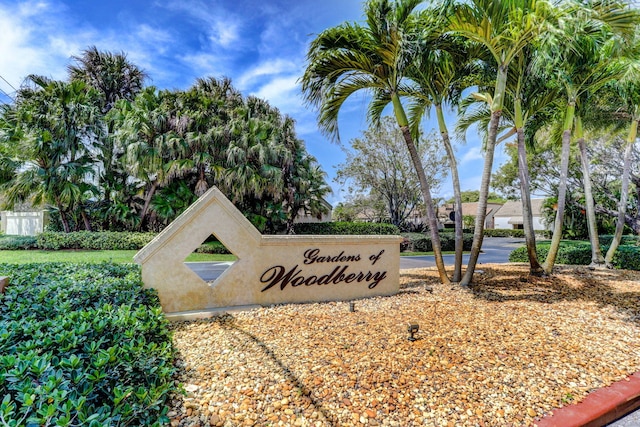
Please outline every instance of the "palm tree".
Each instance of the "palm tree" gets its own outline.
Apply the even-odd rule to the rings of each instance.
[[[168,184],[176,175],[180,165],[177,159],[183,142],[175,128],[175,121],[171,119],[175,114],[175,94],[165,91],[159,91],[151,85],[138,94],[133,102],[122,100],[118,102],[112,111],[117,120],[118,131],[115,135],[120,148],[126,153],[123,159],[126,171],[141,183],[143,205],[138,212],[139,219],[138,228],[143,229],[147,226],[149,209],[152,199],[159,188]]]
[[[633,31],[638,19],[638,15],[620,2],[594,2],[593,8],[570,6],[571,18],[564,21],[564,35],[547,50],[546,56],[541,56],[549,73],[556,75],[557,86],[564,92],[565,102],[562,142],[560,180],[558,188],[558,198],[553,237],[547,257],[543,267],[548,274],[552,272],[561,239],[566,197],[566,191],[572,129],[576,127],[576,136],[580,150],[586,201],[586,207],[592,251],[592,266],[603,265],[604,261],[600,248],[595,221],[594,205],[590,187],[589,171],[582,125],[581,103],[589,102],[589,96],[613,79],[620,76],[623,70],[620,61],[611,61],[611,55],[616,53],[617,34],[624,35]]]
[[[521,51],[538,37],[545,29],[547,20],[552,16],[552,7],[545,0],[512,0],[504,1],[482,0],[470,0],[458,4],[451,20],[450,31],[485,47],[494,59],[497,71],[493,96],[487,94],[483,96],[490,106],[491,118],[488,127],[478,210],[475,221],[474,238],[467,268],[461,282],[463,286],[471,283],[482,244],[488,197],[494,154],[500,119],[502,113],[509,66]]]
[[[226,162],[225,153],[231,141],[229,127],[234,115],[244,102],[240,93],[232,85],[231,80],[227,78],[217,79],[211,77],[197,80],[190,90],[181,95],[183,110],[181,114],[186,125],[187,130],[184,135],[186,145],[185,166],[196,169],[197,179],[193,192],[200,197],[210,187],[206,176],[211,173],[215,181],[222,182],[223,166]]]
[[[115,53],[99,51],[94,45],[83,51],[81,55],[71,57],[76,62],[68,67],[69,79],[84,82],[87,86],[92,87],[99,95],[97,102],[103,115],[107,115],[119,100],[124,99],[130,101],[142,90],[147,74],[137,66],[129,61],[124,53]],[[98,177],[98,183],[102,193],[102,201],[98,203],[99,211],[103,218],[103,227],[108,229],[113,220],[109,213],[113,208],[113,199],[122,199],[122,189],[127,187],[128,176],[122,168],[120,158],[124,153],[116,147],[113,135],[115,130],[113,121],[105,120],[102,132],[94,136],[93,143],[97,149],[96,156],[100,163]]]
[[[40,76],[29,76],[32,87],[21,88],[15,107],[9,111],[10,119],[4,125],[10,124],[12,128],[7,132],[6,126],[4,136],[11,136],[20,148],[16,151],[19,157],[15,160],[17,174],[2,187],[8,205],[28,200],[35,204],[49,203],[58,209],[65,233],[70,231],[68,216],[72,211],[78,212],[83,219],[85,228],[90,231],[91,226],[84,207],[84,200],[88,194],[95,193],[95,188],[90,179],[94,171],[94,160],[85,142],[92,135],[99,131],[98,113],[95,102],[97,94],[78,81],[68,83],[50,80]]]
[[[68,66],[70,80],[79,80],[84,82],[90,87],[94,88],[100,95],[101,110],[105,114],[114,107],[116,102],[121,99],[132,101],[143,88],[144,81],[147,77],[146,73],[134,64],[129,61],[124,53],[115,54],[108,52],[101,52],[94,45],[83,51],[81,56],[72,56],[76,64]]]
[[[538,260],[536,249],[536,241],[533,226],[533,214],[532,210],[527,153],[525,141],[525,122],[530,117],[535,117],[535,113],[548,106],[555,98],[555,92],[545,89],[545,84],[538,79],[535,83],[529,79],[525,84],[525,77],[530,74],[528,70],[530,61],[528,60],[527,49],[523,49],[518,56],[516,64],[517,74],[517,81],[513,93],[513,99],[514,125],[517,137],[519,176],[521,192],[521,199],[523,210],[523,225],[530,268],[530,274],[538,276],[542,275],[544,271]],[[523,98],[529,94],[526,104],[528,108],[527,114],[523,113]],[[539,110],[530,111],[535,108]]]
[[[444,34],[446,19],[441,19],[444,15],[436,15],[432,9],[421,11],[419,20],[423,27],[422,35],[424,42],[423,48],[406,74],[414,83],[406,95],[411,97],[410,120],[413,132],[416,137],[422,118],[429,115],[431,108],[434,108],[443,145],[447,154],[453,185],[454,196],[455,252],[454,270],[452,278],[453,282],[460,282],[462,275],[463,236],[461,189],[455,153],[450,138],[443,112],[444,106],[457,104],[467,79],[476,72],[473,60],[474,56],[462,39]],[[444,18],[449,15],[445,11]]]
[[[531,45],[521,51],[512,65],[506,87],[505,99],[497,143],[503,142],[515,135],[518,158],[518,178],[520,186],[521,200],[523,208],[523,226],[530,267],[530,275],[541,275],[544,271],[537,258],[535,235],[533,228],[533,219],[531,203],[529,172],[527,157],[527,145],[531,145],[535,139],[536,132],[550,120],[551,114],[556,107],[557,91],[546,85],[546,77],[532,73],[530,69],[531,59],[535,51]],[[490,121],[491,111],[482,98],[477,99],[472,96],[460,103],[463,114],[458,122],[457,132],[464,134],[472,124],[479,124],[480,129],[486,128],[486,124]]]
[[[605,256],[605,262],[608,268],[612,265],[613,258],[621,240],[625,224],[626,211],[629,192],[629,187],[631,167],[631,157],[633,146],[637,137],[638,126],[640,122],[640,83],[638,83],[638,74],[640,71],[640,64],[634,57],[627,65],[627,71],[621,82],[615,87],[618,89],[620,98],[630,118],[629,126],[624,148],[623,163],[623,169],[621,179],[621,186],[620,199],[618,202],[618,214],[614,236],[610,246]]]
[[[302,89],[307,101],[319,109],[318,121],[321,129],[330,136],[338,139],[338,115],[344,102],[355,92],[366,91],[373,93],[375,99],[369,104],[368,117],[373,122],[379,120],[382,111],[380,99],[391,101],[397,123],[401,130],[414,167],[418,176],[425,203],[436,263],[441,281],[445,284],[449,281],[442,258],[437,218],[430,188],[412,136],[406,112],[401,100],[402,88],[408,68],[419,51],[416,21],[412,14],[422,0],[369,0],[365,5],[366,25],[347,23],[325,30],[313,40],[307,54],[308,65],[302,78]]]

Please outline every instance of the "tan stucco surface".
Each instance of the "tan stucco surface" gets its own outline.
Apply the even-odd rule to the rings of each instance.
[[[145,287],[156,289],[165,312],[171,313],[212,309],[224,307],[286,303],[346,300],[372,296],[395,294],[399,288],[399,250],[400,236],[263,236],[217,188],[212,188],[137,254],[133,259],[142,266],[142,277]],[[184,264],[184,259],[210,235],[214,234],[239,259],[211,284],[205,282]]]

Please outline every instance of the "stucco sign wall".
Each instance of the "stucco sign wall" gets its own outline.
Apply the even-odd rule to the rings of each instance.
[[[211,188],[151,242],[136,254],[134,260],[142,266],[142,277],[145,287],[156,289],[165,313],[177,313],[246,305],[268,305],[282,303],[332,301],[393,294],[399,290],[399,250],[400,236],[263,236],[217,188]],[[212,283],[207,283],[183,263],[185,258],[210,235],[214,234],[238,259]]]

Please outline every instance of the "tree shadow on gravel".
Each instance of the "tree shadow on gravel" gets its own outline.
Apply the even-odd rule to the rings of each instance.
[[[640,273],[632,278],[633,273],[624,272],[630,276],[624,279],[637,282],[637,288],[627,292],[622,292],[612,287],[610,283],[617,278],[619,273],[612,271],[592,271],[585,267],[562,267],[551,276],[543,277],[530,276],[526,270],[506,267],[502,268],[484,268],[483,273],[475,275],[473,284],[469,286],[469,290],[473,293],[474,297],[493,302],[520,301],[528,301],[551,304],[560,302],[581,301],[596,303],[600,307],[610,306],[625,316],[626,320],[640,325]]]
[[[309,401],[312,406],[323,416],[324,420],[332,427],[339,426],[338,422],[333,415],[324,410],[320,402],[314,396],[312,391],[307,388],[293,372],[278,357],[264,342],[254,335],[236,325],[232,316],[225,316],[225,320],[219,324],[223,327],[235,331],[250,339],[253,343],[259,347],[284,374],[287,380],[291,382],[297,390],[299,390],[302,396]]]

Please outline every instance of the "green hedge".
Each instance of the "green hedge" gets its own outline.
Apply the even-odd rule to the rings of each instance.
[[[37,248],[37,242],[36,237],[32,236],[1,235],[0,236],[0,250],[22,250],[33,249]]]
[[[561,243],[556,260],[556,264],[581,265],[589,265],[591,262],[591,245],[585,242],[568,245]],[[617,250],[612,261],[613,266],[619,269],[640,270],[640,247],[632,245],[620,245]],[[529,262],[526,247],[520,247],[511,252],[509,259],[510,262]],[[549,244],[539,244],[536,246],[539,259],[545,259],[548,253],[549,248]],[[603,254],[608,250],[608,244],[601,247]]]
[[[0,264],[0,274],[10,277],[11,284],[0,298],[0,397],[0,413],[8,425],[35,425],[78,426],[133,425],[158,426],[168,423],[166,402],[170,394],[177,391],[172,379],[174,350],[167,324],[155,294],[142,288],[139,267],[131,265],[101,264],[95,265],[46,263],[19,265]]]
[[[405,239],[401,247],[403,251],[416,252],[431,252],[433,249],[431,237],[429,233],[402,233],[402,235]],[[440,232],[441,248],[444,251],[455,251],[455,233]],[[463,233],[463,249],[467,251],[471,249],[473,238],[473,234],[469,233]]]
[[[69,233],[55,232],[46,232],[42,233],[37,236],[37,244],[38,248],[48,250],[71,249],[104,250],[137,250],[142,248],[155,237],[156,233],[116,232],[93,232],[82,231]]]
[[[621,239],[620,245],[631,246],[640,246],[640,236],[630,235],[623,235]],[[599,235],[599,241],[601,245],[605,245],[609,246],[613,240],[614,235]]]
[[[197,253],[218,254],[229,254],[231,253],[221,242],[217,241],[213,241],[209,242],[206,242],[199,246],[196,250]]]
[[[395,235],[400,234],[400,230],[395,225],[384,223],[348,222],[325,222],[323,223],[300,223],[294,225],[294,233],[302,235]]]
[[[484,229],[484,236],[487,237],[524,237],[524,230],[520,229]]]

